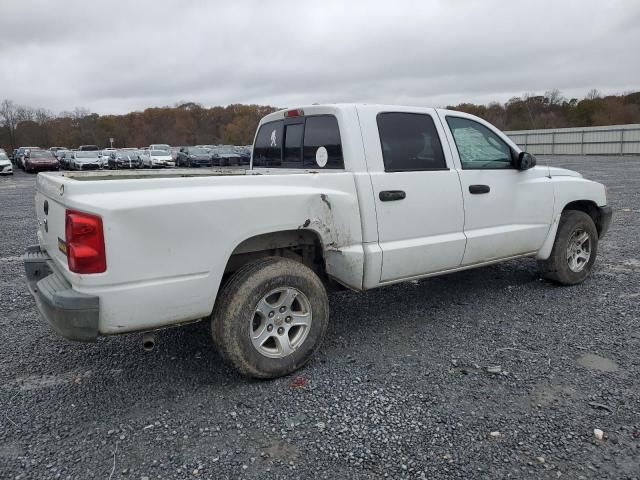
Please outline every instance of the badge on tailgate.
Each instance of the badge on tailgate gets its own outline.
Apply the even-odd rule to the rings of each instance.
[[[60,251],[66,255],[67,255],[67,245],[65,241],[58,237],[58,247]]]

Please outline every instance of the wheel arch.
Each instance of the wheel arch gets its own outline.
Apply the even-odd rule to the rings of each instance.
[[[292,259],[309,266],[324,282],[326,278],[326,262],[324,252],[325,250],[321,235],[313,229],[283,229],[253,235],[237,243],[235,247],[228,257],[224,270],[223,279],[240,268],[247,263],[263,257],[272,256],[279,256]]]
[[[599,236],[601,235],[604,227],[605,226],[600,212],[600,208],[595,201],[586,199],[579,199],[567,202],[555,215],[550,229],[543,245],[536,255],[536,259],[541,260],[545,260],[549,258],[554,244],[562,213],[569,210],[582,211],[591,217],[595,225]]]
[[[597,230],[599,236],[601,236],[603,228],[603,220],[600,213],[600,209],[595,201],[589,200],[576,200],[570,202],[566,204],[562,210],[562,212],[569,210],[581,211],[589,215],[593,220]]]

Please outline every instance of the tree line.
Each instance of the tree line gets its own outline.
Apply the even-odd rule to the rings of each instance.
[[[483,118],[502,130],[520,130],[613,125],[640,123],[640,92],[604,96],[596,89],[589,91],[585,98],[580,100],[575,98],[566,99],[558,89],[547,91],[544,95],[528,94],[510,99],[505,103],[493,102],[486,105],[477,105],[469,103],[463,103],[447,108],[472,114]]]
[[[149,108],[140,112],[133,112],[122,115],[99,115],[82,108],[56,114],[44,109],[19,105],[10,100],[4,100],[0,105],[0,146],[8,151],[19,146],[64,146],[72,148],[82,144],[93,144],[103,147],[109,146],[109,139],[114,137],[114,147],[143,146],[155,143],[168,143],[173,145],[222,144],[246,145],[252,143],[256,126],[263,116],[274,111],[274,107],[268,106],[235,104],[224,107],[218,106],[207,108],[192,102],[179,104],[173,107]],[[594,88],[583,99],[565,98],[559,90],[551,90],[542,95],[528,94],[512,98],[504,103],[492,102],[487,105],[463,103],[448,108],[473,114],[485,119],[503,130],[538,129],[640,123],[640,92],[603,96]]]
[[[184,103],[171,107],[149,108],[141,112],[133,112],[122,115],[100,115],[81,108],[55,115],[45,109],[28,107],[16,104],[10,100],[4,100],[0,105],[0,146],[8,151],[21,146],[63,146],[72,148],[85,144],[94,144],[100,147],[108,147],[112,137],[114,147],[134,147],[145,146],[155,143],[167,143],[171,145],[224,144],[243,145],[252,144],[256,127],[260,119],[276,109],[270,106],[248,105],[231,105],[224,107],[205,108],[195,103]]]

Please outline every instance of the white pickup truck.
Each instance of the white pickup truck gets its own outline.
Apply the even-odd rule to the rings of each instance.
[[[56,332],[73,340],[94,341],[98,336],[149,331],[203,319],[210,321],[213,339],[223,357],[244,374],[265,379],[288,374],[305,364],[320,345],[329,320],[328,287],[339,285],[361,291],[404,281],[468,269],[518,257],[537,258],[543,277],[564,285],[580,283],[589,275],[596,257],[598,242],[608,229],[612,217],[604,186],[569,170],[539,165],[494,126],[472,115],[440,109],[371,105],[315,105],[272,113],[261,120],[255,138],[250,170],[182,170],[147,172],[72,172],[40,173],[37,178],[36,206],[39,244],[28,248],[24,258],[28,284],[40,311]]]

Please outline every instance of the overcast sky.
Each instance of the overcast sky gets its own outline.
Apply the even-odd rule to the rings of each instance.
[[[610,94],[640,89],[640,1],[496,0],[347,1],[275,0],[242,1],[116,0],[0,0],[0,65],[0,99],[9,98],[18,103],[58,111],[84,107],[99,113],[120,113],[192,100],[207,106],[237,103],[257,103],[284,107],[317,102],[359,102],[441,106],[463,102],[487,103],[492,100],[505,101],[512,96],[558,88],[567,96],[583,97],[591,87]]]

